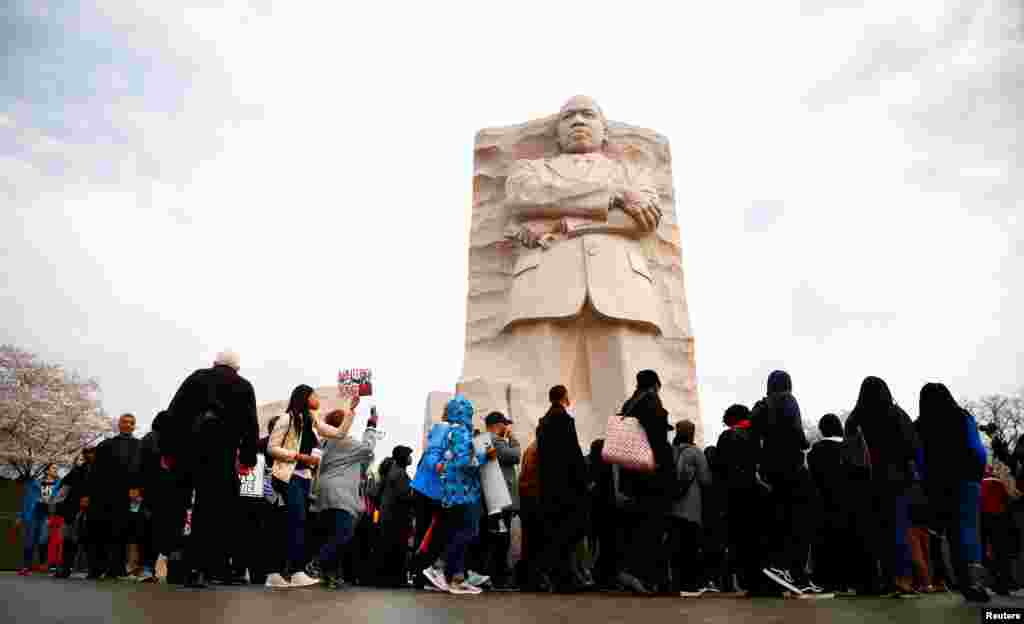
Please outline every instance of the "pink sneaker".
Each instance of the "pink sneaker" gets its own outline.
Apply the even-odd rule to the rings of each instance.
[[[23,568],[18,570],[17,571],[17,575],[19,576],[28,577],[26,576],[31,576],[32,572],[30,568]]]

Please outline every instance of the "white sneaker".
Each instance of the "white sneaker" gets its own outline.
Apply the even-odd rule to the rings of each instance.
[[[272,573],[266,577],[265,587],[273,589],[285,589],[293,587],[290,582],[283,578],[282,574],[276,573]]]
[[[776,568],[765,568],[762,571],[766,576],[784,588],[795,594],[803,594],[802,590],[795,585],[791,577],[787,571]]]
[[[438,589],[445,592],[449,591],[449,587],[443,572],[432,566],[423,570],[423,574],[432,585]]]
[[[473,571],[468,571],[466,575],[466,583],[474,587],[480,588],[490,582],[490,576],[482,575]]]
[[[319,580],[311,578],[305,571],[300,571],[293,574],[290,581],[292,587],[307,587],[319,584]]]
[[[804,593],[784,592],[784,598],[807,600],[817,600],[836,599],[836,594],[828,592],[810,592]]]
[[[696,591],[681,591],[679,595],[684,598],[698,598],[702,597],[706,590],[704,589],[700,589]]]
[[[451,584],[448,591],[452,594],[457,595],[474,595],[481,594],[483,590],[470,584],[466,581],[462,581],[464,582]]]

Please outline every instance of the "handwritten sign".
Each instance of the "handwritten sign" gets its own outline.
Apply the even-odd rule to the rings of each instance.
[[[354,385],[358,387],[358,396],[372,396],[372,369],[355,368],[354,369],[344,369],[339,371],[338,376],[339,389],[347,386]]]
[[[256,466],[252,469],[248,475],[240,475],[240,495],[252,498],[262,498],[264,495],[264,484],[265,458],[263,454],[257,454],[257,461]]]

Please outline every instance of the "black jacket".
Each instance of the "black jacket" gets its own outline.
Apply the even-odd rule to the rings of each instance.
[[[235,450],[239,450],[239,460],[242,465],[256,466],[256,449],[259,430],[254,390],[251,384],[230,367],[219,365],[211,368],[196,371],[185,380],[174,397],[168,409],[169,414],[161,436],[162,453],[180,460],[199,459],[196,452],[201,448],[217,448],[234,463]],[[217,415],[220,425],[212,428],[216,440],[207,439],[206,428],[201,438],[196,428],[197,418],[208,410],[213,410]]]
[[[115,437],[104,441],[97,448],[93,468],[89,474],[90,510],[105,509],[116,509],[123,504],[124,511],[128,509],[129,490],[136,483],[135,468],[140,441],[129,434],[120,434]]]
[[[872,480],[898,484],[909,485],[914,477],[913,465],[916,460],[920,442],[914,425],[904,410],[894,403],[876,410],[854,410],[847,420],[861,429],[870,450]]]
[[[842,460],[842,441],[823,439],[814,445],[807,457],[810,472],[815,485],[821,497],[823,511],[829,515],[838,515],[844,513],[849,506],[852,483],[852,469]]]
[[[58,512],[69,524],[73,522],[79,511],[81,499],[89,495],[91,465],[83,463],[73,468],[64,478],[61,482],[61,487],[69,490],[63,502],[58,505]]]
[[[152,431],[144,436],[140,442],[133,472],[134,486],[148,490],[153,488],[158,482],[162,468],[160,464],[161,452],[159,444],[160,433]]]
[[[383,519],[388,522],[407,522],[411,518],[412,510],[413,494],[410,485],[410,480],[405,467],[392,463],[381,485],[381,514]]]
[[[540,498],[540,505],[548,510],[563,509],[575,509],[582,506],[587,492],[587,471],[573,418],[561,406],[553,405],[539,423],[537,429],[538,467]]]
[[[758,440],[750,429],[730,428],[721,433],[717,443],[716,464],[714,468],[717,476],[721,474],[721,481],[729,491],[744,492],[751,489],[755,486],[759,451]]]
[[[779,392],[770,395],[757,403],[752,411],[751,418],[753,435],[762,443],[759,461],[761,472],[765,474],[791,474],[805,465],[804,453],[810,446],[804,432],[799,406],[794,396],[789,392]]]
[[[652,511],[662,507],[667,508],[673,498],[676,480],[676,467],[673,452],[666,433],[672,429],[668,423],[668,412],[663,406],[658,394],[653,392],[639,392],[623,405],[621,413],[637,418],[644,431],[653,451],[656,467],[655,474],[644,473],[622,470],[620,480],[623,493],[635,499],[639,507]]]

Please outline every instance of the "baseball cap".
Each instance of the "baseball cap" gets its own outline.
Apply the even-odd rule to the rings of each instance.
[[[490,426],[498,424],[512,424],[512,421],[507,418],[500,412],[495,411],[488,414],[485,419],[485,425]]]

